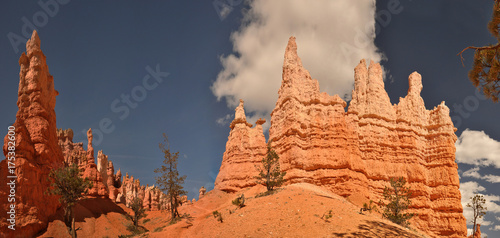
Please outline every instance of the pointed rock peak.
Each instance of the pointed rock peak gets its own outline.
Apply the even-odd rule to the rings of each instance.
[[[359,63],[355,68],[355,71],[359,69],[365,69],[366,71],[367,67],[366,65],[366,61],[365,59],[361,59]]]
[[[376,75],[381,77],[379,78],[382,78],[383,72],[380,64],[378,63],[376,63],[370,60],[370,63],[368,68],[369,74],[374,76]]]
[[[366,85],[367,77],[368,77],[368,73],[365,59],[361,59],[359,64],[355,67],[354,72],[355,70],[354,78],[355,76],[355,90],[359,92],[360,90],[364,90],[364,85]]]
[[[415,71],[409,76],[408,81],[409,79],[409,84],[408,95],[413,94],[420,95],[421,92],[423,87],[422,83],[422,79],[420,74]]]
[[[238,106],[235,110],[235,117],[233,121],[231,122],[230,127],[232,129],[234,128],[236,124],[241,124],[239,123],[245,124],[250,127],[252,127],[252,124],[251,124],[246,121],[246,117],[244,109],[244,102],[241,98]]]
[[[94,147],[92,146],[93,136],[92,131],[90,127],[88,131],[87,130],[88,145],[88,149]]]
[[[244,108],[244,102],[241,98],[240,101],[240,102],[238,106],[235,110],[235,120],[240,119],[242,119],[246,121],[246,118]]]
[[[292,36],[289,39],[285,52],[284,61],[283,67],[292,66],[302,66],[301,60],[298,55],[297,52],[297,45],[295,40],[296,38]]]
[[[36,30],[34,30],[32,34],[31,39],[29,39],[26,43],[26,49],[28,56],[31,55],[32,52],[36,50],[40,50],[40,47],[41,43],[40,39]]]

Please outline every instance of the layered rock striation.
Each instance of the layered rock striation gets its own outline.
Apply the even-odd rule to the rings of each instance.
[[[422,77],[416,72],[410,74],[408,94],[396,104],[392,105],[384,87],[383,72],[380,64],[372,63],[367,66],[363,59],[355,69],[354,88],[350,104],[346,112],[346,102],[337,95],[332,96],[320,92],[318,83],[303,66],[298,56],[295,38],[291,37],[286,48],[283,66],[282,82],[275,108],[271,114],[271,126],[269,132],[269,141],[280,157],[281,169],[287,172],[287,184],[305,182],[325,187],[338,194],[347,197],[359,205],[370,200],[379,201],[382,197],[384,187],[389,185],[390,178],[403,177],[407,180],[413,194],[410,212],[418,214],[410,221],[420,229],[435,237],[466,237],[466,225],[462,207],[454,145],[456,140],[455,129],[449,115],[449,108],[443,103],[428,111],[420,94],[422,87]],[[266,143],[259,139],[259,143],[250,143],[251,138],[264,138],[261,131],[248,136],[251,129],[241,115],[242,102],[237,109],[216,183],[216,188],[226,191],[237,191],[244,187],[251,186],[252,179],[242,182],[243,178],[253,178],[258,172],[248,169],[255,163],[261,160],[265,153]]]
[[[15,160],[11,160],[12,164],[6,158],[0,162],[0,197],[1,201],[0,212],[4,218],[11,205],[15,205],[15,231],[7,227],[12,224],[5,219],[0,219],[0,233],[8,237],[32,237],[47,225],[49,216],[54,215],[59,205],[57,196],[47,195],[46,191],[50,184],[47,178],[51,170],[62,166],[64,162],[64,157],[58,144],[56,128],[56,115],[54,110],[58,93],[54,88],[53,78],[50,74],[46,62],[46,57],[40,49],[40,40],[35,30],[26,44],[26,53],[22,54],[19,60],[20,70],[20,78],[17,103],[18,109],[14,125],[15,129]],[[4,140],[3,152],[6,157],[11,157],[9,148],[10,137],[6,136]],[[7,202],[10,193],[14,194],[15,201]],[[7,175],[16,177],[7,179]],[[14,171],[9,170],[13,165]],[[16,191],[10,192],[11,188]]]
[[[257,175],[257,170],[254,166],[259,165],[266,152],[266,141],[263,132],[262,124],[266,122],[262,118],[257,121],[256,125],[253,129],[251,124],[247,122],[244,110],[244,102],[240,99],[240,104],[235,110],[235,118],[230,125],[231,130],[226,145],[226,151],[224,152],[223,159],[220,170],[215,182],[215,188],[224,191],[234,192],[246,187],[250,187],[256,185],[256,179],[253,177]]]

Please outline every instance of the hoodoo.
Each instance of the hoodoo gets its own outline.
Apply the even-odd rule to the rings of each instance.
[[[7,227],[12,224],[5,219],[0,219],[0,234],[4,234],[8,237],[33,237],[40,230],[47,226],[49,217],[55,213],[59,205],[56,197],[45,193],[50,184],[47,178],[51,170],[63,165],[64,157],[58,144],[56,122],[56,115],[54,110],[58,93],[54,88],[54,82],[46,63],[46,57],[41,50],[39,36],[35,30],[26,44],[26,53],[22,54],[19,60],[20,70],[19,77],[20,77],[17,102],[18,110],[14,124],[15,130],[15,161],[11,161],[15,164],[14,174],[10,173],[7,159],[0,161],[0,200],[1,198],[0,213],[6,215],[11,205],[15,205],[15,231]],[[7,198],[11,190],[8,179],[6,175],[18,176],[15,179],[15,202],[9,203]],[[7,157],[9,151],[8,146],[9,138],[7,135],[4,140],[3,153]]]
[[[384,187],[389,185],[390,178],[403,177],[407,180],[413,194],[410,212],[417,214],[410,222],[421,230],[434,237],[466,237],[466,222],[463,213],[455,153],[456,130],[449,115],[449,108],[443,103],[428,111],[420,94],[423,86],[421,75],[415,72],[408,77],[409,87],[407,96],[400,98],[399,103],[392,105],[384,87],[383,72],[380,64],[371,62],[368,67],[363,59],[354,70],[354,88],[349,106],[346,111],[346,102],[337,95],[332,96],[320,91],[318,81],[311,78],[309,72],[304,68],[298,55],[295,38],[291,36],[285,51],[282,79],[275,108],[271,114],[271,126],[269,132],[269,141],[280,157],[281,169],[287,172],[286,178],[288,184],[305,182],[324,187],[337,194],[346,197],[358,205],[370,200],[379,201],[382,197]],[[246,121],[243,110],[243,103],[239,103],[233,123],[215,187],[225,191],[237,191],[244,187],[252,186],[257,172],[249,168],[264,157],[266,145],[262,129],[253,130]]]

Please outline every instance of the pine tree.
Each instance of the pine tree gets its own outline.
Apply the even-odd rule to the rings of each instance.
[[[475,194],[475,196],[470,198],[473,204],[467,203],[466,207],[471,207],[473,210],[473,220],[472,218],[473,225],[473,229],[472,238],[474,238],[477,228],[477,219],[482,218],[486,213],[487,208],[485,205],[486,200],[485,199],[483,195]]]
[[[272,191],[275,187],[279,187],[285,182],[284,177],[286,174],[286,172],[281,172],[279,161],[279,157],[275,151],[275,150],[271,148],[270,144],[268,144],[267,149],[267,155],[262,160],[262,167],[255,166],[258,171],[259,171],[259,175],[255,177],[257,180],[257,182],[266,186],[268,191]]]
[[[407,181],[402,177],[397,179],[391,178],[390,180],[390,184],[392,188],[386,187],[384,189],[384,194],[383,192],[384,199],[390,202],[385,206],[383,216],[394,223],[407,226],[411,223],[407,221],[415,215],[412,213],[404,213],[404,211],[408,209],[411,203],[410,199],[411,195],[409,188],[405,187]],[[383,204],[382,202],[379,203]]]
[[[145,210],[143,207],[143,202],[139,197],[135,197],[132,202],[131,204],[131,208],[134,212],[133,221],[135,227],[137,228],[138,224],[140,219],[146,216],[145,211]]]
[[[161,190],[165,192],[170,201],[171,218],[173,222],[174,220],[180,216],[177,208],[180,206],[180,197],[187,194],[187,192],[183,190],[183,183],[187,176],[180,176],[177,167],[179,152],[171,153],[168,138],[165,133],[163,133],[164,143],[160,143],[159,147],[164,154],[164,163],[161,167],[154,170],[155,173],[160,174],[160,176],[156,177],[156,182]]]
[[[72,166],[67,166],[57,169],[51,171],[48,178],[52,185],[48,188],[47,193],[55,195],[60,195],[59,201],[63,204],[64,208],[64,221],[67,227],[70,234],[73,238],[77,238],[75,226],[74,209],[73,209],[77,202],[87,194],[89,189],[93,186],[92,182],[87,178],[83,179],[83,178],[79,176],[79,167],[75,164],[70,165]]]
[[[492,45],[480,47],[470,46],[462,50],[458,55],[460,55],[463,65],[463,60],[462,53],[470,48],[475,50],[472,69],[470,70],[468,75],[470,79],[475,87],[482,90],[486,97],[491,98],[494,102],[498,102],[500,91],[500,36],[499,32],[500,16],[500,0],[495,0],[493,11],[492,18],[488,25],[488,29],[492,35],[496,38],[497,42],[495,45]]]

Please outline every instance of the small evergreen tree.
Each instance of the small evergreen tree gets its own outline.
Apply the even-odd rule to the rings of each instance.
[[[143,202],[139,197],[135,197],[132,202],[131,204],[131,208],[134,212],[133,221],[135,228],[137,228],[140,219],[146,216],[145,211],[145,210],[143,207]]]
[[[279,157],[275,151],[275,150],[271,148],[270,144],[268,144],[267,149],[267,155],[262,160],[262,167],[255,166],[258,171],[259,171],[259,175],[255,177],[257,180],[257,182],[266,186],[268,191],[272,191],[276,187],[280,186],[285,182],[284,177],[286,174],[286,172],[281,172],[279,162]]]
[[[408,187],[405,187],[407,181],[402,177],[397,179],[391,178],[390,183],[392,188],[385,187],[383,195],[385,199],[390,202],[385,206],[383,216],[394,223],[406,226],[411,224],[407,221],[415,215],[412,213],[404,213],[405,210],[407,210],[411,203],[410,199],[411,193]],[[383,204],[382,202],[379,203]]]
[[[173,222],[174,220],[180,216],[177,208],[181,205],[180,196],[188,194],[183,188],[183,184],[186,176],[180,176],[177,167],[179,152],[171,153],[168,138],[165,133],[163,133],[164,143],[160,143],[159,147],[164,154],[164,163],[161,167],[154,170],[155,173],[160,174],[160,176],[156,177],[156,182],[161,190],[165,192],[170,202],[171,218]]]
[[[477,219],[482,218],[486,213],[487,208],[485,205],[486,200],[485,199],[483,195],[475,194],[474,197],[471,197],[472,204],[468,203],[467,203],[466,207],[471,207],[473,210],[473,217],[472,221],[473,225],[473,229],[472,238],[474,238],[477,228]]]
[[[51,184],[47,191],[50,194],[62,196],[58,199],[64,207],[64,221],[70,234],[73,238],[77,237],[75,226],[74,209],[73,209],[77,202],[87,194],[89,189],[93,186],[92,182],[87,178],[84,179],[79,176],[79,168],[75,163],[70,166],[67,166],[57,169],[51,171],[48,178]]]

